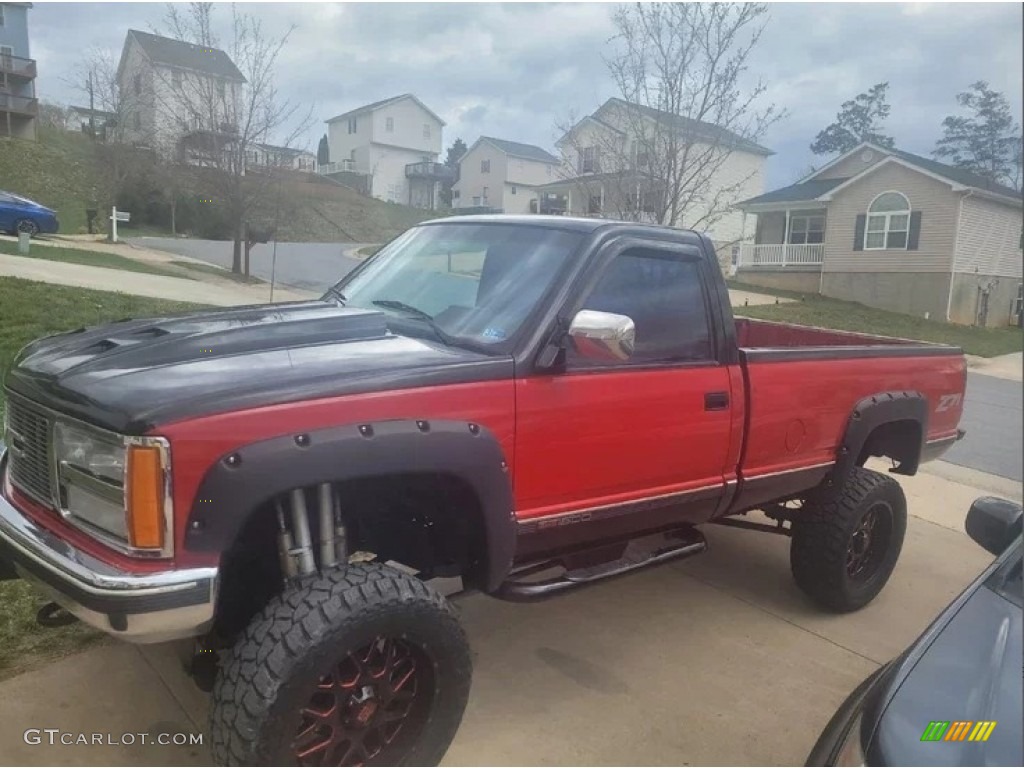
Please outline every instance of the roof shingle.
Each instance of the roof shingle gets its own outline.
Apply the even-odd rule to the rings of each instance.
[[[200,72],[245,83],[246,79],[228,55],[221,49],[197,45],[136,30],[129,30],[128,34],[135,39],[151,62]]]
[[[559,164],[561,160],[538,146],[485,136],[481,136],[480,140],[489,142],[505,153],[514,157],[552,164]]]
[[[812,201],[844,182],[849,178],[834,178],[832,179],[814,179],[774,190],[753,198],[738,203],[739,206],[767,203],[798,202],[807,202]]]

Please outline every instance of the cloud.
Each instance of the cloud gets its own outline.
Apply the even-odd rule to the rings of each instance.
[[[482,133],[551,147],[569,113],[587,113],[615,92],[602,59],[611,52],[611,6],[603,4],[467,4],[460,3],[242,4],[238,7],[262,19],[265,31],[278,36],[295,27],[279,62],[278,90],[324,120],[359,105],[404,92],[412,92],[446,120],[445,144],[461,136],[469,145]],[[766,97],[788,110],[788,118],[776,125],[762,143],[778,151],[769,161],[769,185],[788,184],[816,160],[807,149],[815,134],[832,120],[841,103],[880,81],[889,80],[892,114],[887,126],[901,148],[930,153],[945,115],[956,110],[955,93],[981,78],[1006,94],[1019,121],[1022,85],[1021,5],[1015,4],[781,4],[771,6],[771,19],[750,67],[769,87]],[[94,46],[119,52],[127,29],[159,27],[165,10],[161,4],[37,3],[29,14],[32,50],[39,63],[38,95],[43,99],[72,104],[84,100],[66,81],[76,78],[82,48]],[[226,3],[216,8],[219,34],[226,39],[231,11]],[[306,142],[313,148],[325,127],[321,121],[310,132]]]

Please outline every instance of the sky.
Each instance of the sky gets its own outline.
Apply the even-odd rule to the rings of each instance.
[[[596,3],[473,4],[469,3],[238,3],[238,7],[262,20],[266,33],[279,36],[295,26],[278,64],[277,85],[282,95],[312,112],[315,122],[303,140],[314,151],[326,119],[366,103],[407,92],[413,93],[445,120],[444,146],[460,137],[471,145],[481,134],[536,144],[550,150],[569,116],[589,113],[616,92],[604,62],[613,49],[612,5]],[[760,141],[777,153],[768,160],[768,188],[790,184],[827,159],[813,156],[808,148],[816,133],[831,122],[843,101],[887,79],[892,113],[885,126],[900,149],[930,155],[946,115],[957,112],[955,94],[979,79],[1006,93],[1018,122],[1022,111],[1022,7],[1020,3],[975,3],[965,4],[772,3],[768,23],[751,61],[751,76],[759,76],[768,86],[763,98],[788,112]],[[166,9],[164,3],[36,3],[30,14],[31,51],[38,64],[37,94],[43,101],[84,104],[83,96],[70,84],[81,71],[82,53],[92,46],[119,54],[127,29],[161,30]],[[230,22],[230,5],[215,5],[216,30],[226,40]]]

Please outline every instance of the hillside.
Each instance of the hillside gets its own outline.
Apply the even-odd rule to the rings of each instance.
[[[437,215],[432,212],[386,202],[366,197],[351,189],[310,174],[296,174],[295,178],[283,182],[281,193],[282,203],[279,223],[279,239],[285,241],[331,242],[338,241],[377,243],[385,242],[414,224]]]
[[[0,188],[28,197],[57,210],[62,233],[77,233],[85,230],[85,209],[94,206],[107,207],[111,197],[104,188],[92,142],[82,134],[40,127],[37,142],[0,139]],[[295,174],[281,183],[281,205],[266,214],[268,225],[278,224],[280,240],[307,242],[345,241],[375,243],[385,242],[410,226],[432,216],[430,212],[368,198],[352,190],[311,174]],[[133,223],[157,229],[166,228],[166,222],[155,220],[167,214],[160,206],[150,206],[143,211],[132,204]],[[194,200],[201,192],[184,195]]]
[[[97,173],[92,143],[84,135],[40,126],[38,130],[39,138],[36,142],[6,139],[0,139],[0,188],[35,200],[56,210],[63,232],[74,233],[86,225],[85,209],[107,199]]]

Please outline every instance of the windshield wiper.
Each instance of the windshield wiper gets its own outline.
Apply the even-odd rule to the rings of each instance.
[[[379,299],[371,301],[371,304],[387,309],[391,309],[406,313],[416,319],[421,320],[427,323],[438,339],[448,346],[454,346],[454,339],[438,326],[433,316],[421,309],[401,301],[389,299]]]
[[[374,306],[379,306],[386,309],[392,309],[405,312],[418,318],[432,323],[434,320],[433,316],[423,310],[399,300],[385,299],[380,299],[371,301]]]

